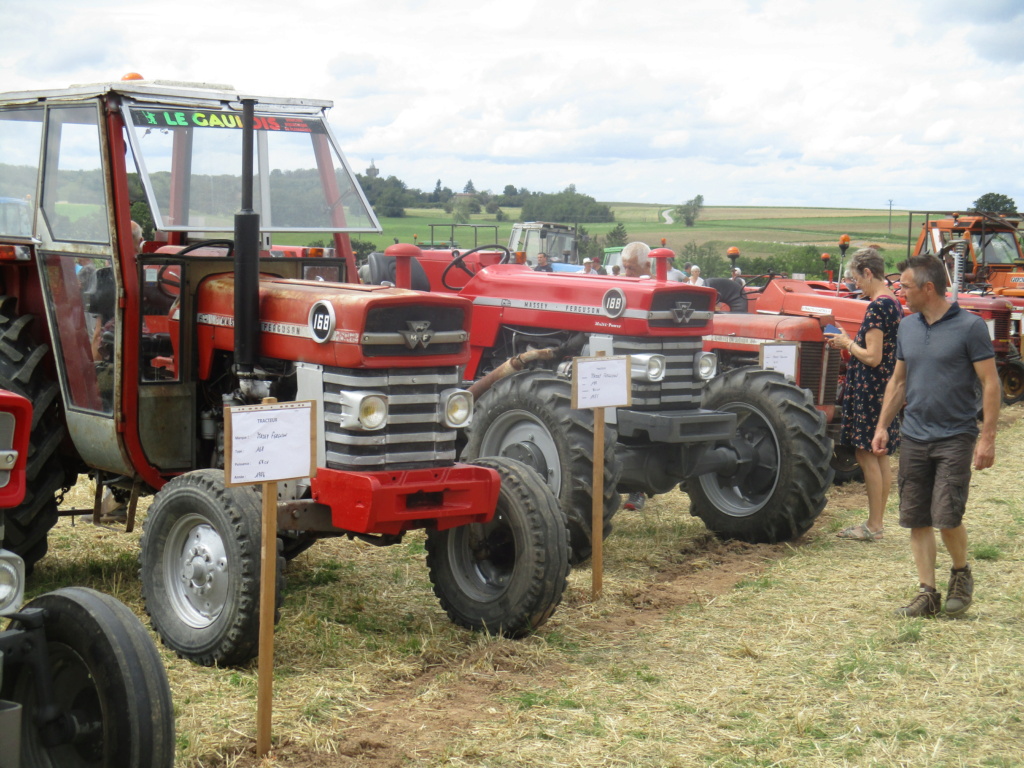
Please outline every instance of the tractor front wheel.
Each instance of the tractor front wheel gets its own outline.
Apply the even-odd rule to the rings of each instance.
[[[21,767],[26,768],[82,768],[112,766],[127,768],[171,768],[175,757],[174,714],[168,680],[157,649],[139,619],[120,601],[91,589],[72,586],[39,596],[22,610],[42,609],[50,678],[47,682],[56,711],[38,701],[39,688],[33,665],[5,659],[2,698],[21,704]],[[15,619],[10,629],[17,629],[22,625]]]
[[[165,644],[182,657],[205,666],[242,664],[255,656],[258,649],[261,544],[261,500],[252,486],[226,487],[221,469],[204,469],[186,473],[168,482],[155,496],[144,524],[139,556],[143,598],[153,626]],[[283,558],[279,556],[277,594],[280,600]]]
[[[863,481],[863,472],[856,458],[856,450],[850,446],[835,444],[831,464],[834,471],[834,484],[838,485],[849,482],[858,482]]]
[[[722,538],[732,538],[754,543],[773,543],[797,538],[809,529],[824,507],[834,471],[830,465],[834,442],[827,436],[824,416],[816,410],[809,394],[777,372],[748,367],[731,371],[710,382],[704,395],[704,407],[710,410],[733,412],[737,415],[737,433],[728,445],[737,457],[733,466],[689,479],[685,485],[691,500],[691,514],[700,517],[708,528]]]
[[[1002,390],[1002,399],[1005,404],[1012,404],[1024,399],[1024,363],[1017,360],[1012,360],[1004,363],[1000,368],[999,373]]]
[[[592,410],[574,410],[571,406],[571,383],[546,371],[525,371],[499,380],[477,403],[461,457],[468,460],[489,457],[507,457],[523,462],[537,471],[555,494],[568,523],[572,564],[578,564],[590,558],[593,487],[594,423]],[[615,450],[617,434],[613,426],[605,429],[605,453],[603,503],[603,536],[611,532],[611,519],[618,510],[621,501],[617,490],[621,469]]]
[[[515,460],[495,458],[479,460],[475,464],[497,470],[501,477],[498,505],[492,520],[484,524],[469,524],[427,534],[427,562],[434,591],[451,620],[460,626],[514,638],[526,635],[544,623],[560,603],[569,574],[568,543],[565,521],[552,492],[535,470]]]

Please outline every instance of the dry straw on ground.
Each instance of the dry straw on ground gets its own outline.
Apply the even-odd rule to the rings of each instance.
[[[978,599],[964,620],[895,620],[890,610],[910,598],[915,583],[906,532],[897,527],[893,494],[884,541],[872,545],[837,541],[833,532],[864,517],[863,486],[834,489],[827,510],[811,534],[793,546],[754,547],[716,542],[687,513],[686,497],[677,491],[652,501],[642,513],[620,513],[606,547],[605,599],[589,603],[589,570],[574,571],[563,606],[536,636],[518,642],[478,636],[450,626],[429,590],[420,535],[387,550],[344,541],[322,542],[291,564],[278,639],[273,757],[261,762],[253,757],[255,669],[202,669],[164,653],[175,697],[180,766],[567,766],[1021,766],[1023,673],[1024,495],[1018,482],[1024,422],[1006,423],[999,436],[997,466],[974,475],[969,520]],[[54,533],[51,553],[38,567],[37,592],[74,581],[113,592],[141,613],[135,558],[138,537],[63,520]],[[949,567],[940,551],[940,587]]]

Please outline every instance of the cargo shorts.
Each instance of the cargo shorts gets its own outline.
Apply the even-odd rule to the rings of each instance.
[[[966,508],[976,436],[972,434],[961,434],[931,442],[920,442],[903,435],[900,450],[898,477],[900,504],[899,525],[905,528],[935,527],[941,529],[952,529],[961,525]]]

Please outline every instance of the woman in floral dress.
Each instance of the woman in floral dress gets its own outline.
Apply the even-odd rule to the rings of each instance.
[[[868,501],[868,520],[837,533],[840,538],[865,541],[877,541],[883,537],[883,517],[892,482],[889,456],[899,445],[899,417],[889,427],[888,455],[878,456],[871,451],[871,443],[877,425],[885,389],[895,366],[896,338],[898,325],[903,315],[903,309],[884,278],[884,260],[875,248],[864,248],[854,253],[847,273],[870,301],[861,326],[854,339],[843,333],[828,335],[834,347],[847,350],[849,354],[843,403],[843,418],[839,443],[854,448],[857,460],[863,472]]]

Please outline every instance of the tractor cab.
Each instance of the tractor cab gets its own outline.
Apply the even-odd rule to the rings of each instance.
[[[538,253],[546,253],[554,271],[579,271],[580,265],[576,243],[576,228],[565,225],[545,222],[527,222],[514,224],[510,237],[508,247],[513,253],[525,255],[526,263],[535,266]]]
[[[997,274],[1020,270],[1024,265],[1024,253],[1021,249],[1018,227],[1021,219],[1014,217],[998,216],[981,212],[969,215],[957,213],[910,212],[910,224],[912,237],[915,214],[925,217],[918,234],[913,253],[917,255],[927,254],[938,255],[951,244],[963,241],[966,260],[964,271],[969,280],[983,281]]]
[[[141,472],[151,486],[160,487],[160,477],[195,465],[196,416],[200,399],[195,380],[197,286],[215,273],[231,273],[235,215],[242,206],[243,139],[242,101],[254,101],[253,210],[260,218],[260,270],[280,277],[306,280],[355,281],[355,263],[349,238],[350,232],[379,232],[379,225],[325,119],[330,102],[289,98],[250,97],[228,86],[128,80],[62,89],[0,94],[0,240],[0,266],[6,293],[16,295],[21,311],[46,318],[70,433],[82,461],[115,475],[138,476],[140,464],[153,469]],[[212,240],[212,244],[193,251],[193,244]]]

